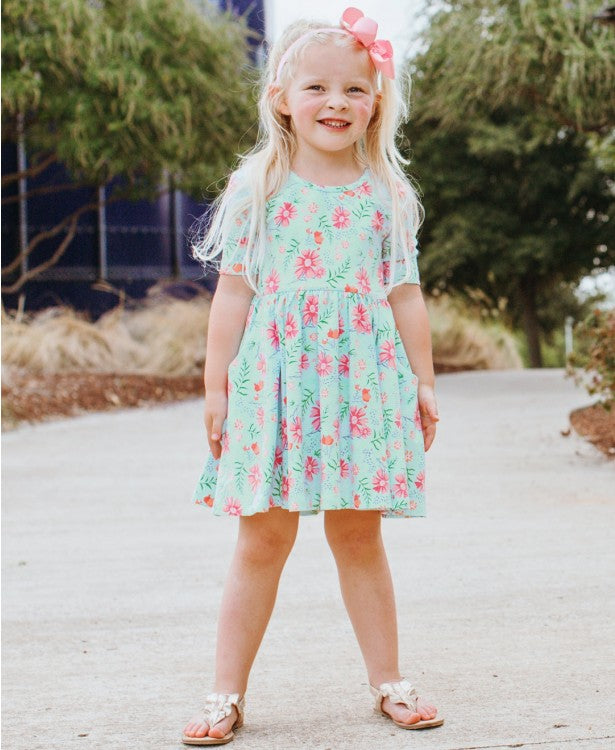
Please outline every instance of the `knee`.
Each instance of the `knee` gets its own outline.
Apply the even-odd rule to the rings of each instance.
[[[238,551],[246,563],[253,566],[268,566],[283,565],[291,551],[295,540],[296,530],[261,529],[258,533],[252,533],[241,536],[238,541]]]
[[[336,558],[359,561],[379,553],[382,548],[382,541],[379,520],[375,523],[370,521],[365,523],[325,523],[325,531],[327,540],[332,552]],[[337,513],[341,511],[332,511]]]

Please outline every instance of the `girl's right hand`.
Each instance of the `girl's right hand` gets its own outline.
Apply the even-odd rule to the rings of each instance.
[[[210,449],[212,454],[215,459],[219,459],[221,454],[221,447],[222,427],[227,414],[228,404],[228,399],[225,393],[210,392],[206,395],[205,406],[204,419],[206,431]]]

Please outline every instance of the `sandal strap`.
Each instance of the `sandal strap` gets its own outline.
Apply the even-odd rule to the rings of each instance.
[[[237,693],[229,694],[215,693],[211,693],[206,696],[205,708],[203,712],[205,720],[210,726],[213,726],[231,714],[233,705],[237,708],[238,716],[237,722],[239,725],[243,723],[243,713],[245,705],[245,698]]]
[[[403,678],[401,681],[381,684],[379,688],[375,688],[370,685],[370,690],[375,697],[375,708],[381,710],[383,698],[388,697],[394,704],[403,704],[412,711],[416,713],[418,696],[415,688],[407,679]]]

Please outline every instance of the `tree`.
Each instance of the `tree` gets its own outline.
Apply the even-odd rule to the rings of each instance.
[[[540,114],[548,130],[558,127],[606,135],[612,131],[615,120],[615,35],[612,28],[596,23],[593,17],[605,4],[599,0],[448,0],[444,8],[439,0],[427,0],[427,8],[438,8],[421,39],[426,51],[415,58],[412,67],[423,98],[420,116],[439,120],[443,128],[448,128],[484,111],[493,111],[502,106],[514,106]]]
[[[615,263],[615,250],[610,233],[615,211],[608,175],[600,170],[588,149],[585,136],[563,128],[546,141],[542,134],[542,122],[537,126],[531,113],[508,108],[468,121],[464,128],[444,133],[428,123],[408,128],[413,140],[413,159],[421,168],[412,170],[424,191],[428,224],[418,240],[423,251],[422,272],[425,285],[430,290],[456,290],[507,317],[511,323],[525,329],[532,366],[541,366],[540,339],[548,319],[539,311],[563,282],[577,282],[583,275]]]
[[[49,193],[70,190],[83,185],[104,186],[114,181],[107,200],[155,198],[168,178],[172,186],[200,198],[216,194],[216,182],[226,174],[243,137],[252,138],[247,124],[255,121],[255,104],[252,94],[252,70],[248,60],[246,38],[251,32],[238,20],[213,8],[204,13],[185,0],[107,0],[99,4],[80,0],[5,0],[2,5],[3,44],[2,95],[2,139],[16,142],[23,137],[31,160],[25,172],[3,176],[3,187],[12,187],[20,177],[41,174],[51,164],[62,161],[75,182],[45,188]],[[80,214],[99,208],[94,202],[69,215],[53,229],[31,238],[24,255],[29,256],[45,237],[63,237],[50,260],[56,262],[72,240]],[[3,277],[12,279],[4,291],[16,291],[48,262],[15,277],[23,257],[19,255],[3,269]],[[18,200],[14,195],[2,203]]]
[[[614,187],[608,175],[615,163],[614,133],[615,38],[612,30],[591,22],[600,2],[563,3],[559,0],[450,0],[443,9],[441,3],[422,36],[424,49],[408,64],[413,77],[413,119],[406,133],[412,147],[413,172],[425,191],[428,222],[421,236],[424,280],[432,288],[458,289],[480,301],[490,309],[500,311],[525,330],[532,365],[541,365],[540,334],[549,318],[539,310],[563,283],[577,283],[582,275],[615,262],[612,232]]]

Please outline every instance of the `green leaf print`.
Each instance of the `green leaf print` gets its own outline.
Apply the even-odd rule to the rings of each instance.
[[[352,214],[359,219],[362,219],[370,215],[373,209],[373,201],[369,200],[364,200],[366,201],[359,202],[357,206],[353,209]]]
[[[239,492],[243,491],[244,478],[247,474],[247,469],[245,465],[242,461],[238,460],[234,462],[234,476]]]
[[[362,477],[358,483],[359,489],[361,493],[366,504],[369,505],[370,503],[372,490],[368,480],[366,477]]]
[[[302,400],[301,404],[302,406],[302,410],[304,414],[310,407],[315,404],[314,399],[315,390],[310,390],[306,388],[303,397],[302,395]]]
[[[332,225],[327,215],[320,215],[318,222],[319,229],[324,232],[328,239],[334,239],[334,234]]]
[[[248,362],[244,359],[241,364],[238,374],[232,381],[236,391],[239,395],[246,396],[248,393],[247,384],[250,380],[249,373],[250,368]]]
[[[378,385],[378,380],[374,371],[371,371],[368,375],[366,379],[367,384],[371,387],[377,389]]]
[[[383,408],[383,414],[385,423],[384,426],[384,431],[385,435],[389,435],[394,422],[393,413],[393,409],[389,407],[390,408]]]
[[[327,276],[326,283],[335,288],[337,284],[343,281],[352,261],[350,257],[345,260],[343,264],[336,269],[330,269]]]
[[[339,413],[340,417],[344,418],[348,415],[350,406],[350,402],[348,400],[344,400],[342,404],[339,409]]]
[[[384,431],[381,433],[374,432],[374,435],[371,440],[371,443],[375,451],[379,451],[382,449],[385,442],[385,435]]]

